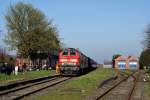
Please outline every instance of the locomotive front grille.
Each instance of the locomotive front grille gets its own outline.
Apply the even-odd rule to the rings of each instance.
[[[80,68],[76,66],[72,66],[66,65],[68,66],[61,66],[61,70],[69,70],[78,71],[79,69]]]

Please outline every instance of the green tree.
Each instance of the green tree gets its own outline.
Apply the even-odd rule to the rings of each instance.
[[[139,61],[140,65],[140,68],[143,68],[144,66],[148,67],[150,64],[150,49],[147,49],[145,50],[141,53]]]
[[[149,24],[145,32],[145,38],[144,36],[145,39],[143,43],[143,44],[146,49],[150,49],[150,26]]]
[[[150,63],[149,64],[150,60],[150,24],[149,24],[145,32],[144,39],[144,41],[142,43],[144,47],[144,49],[141,53],[139,61],[140,65],[140,68],[143,68],[144,66],[148,67]]]
[[[0,62],[5,62],[6,50],[1,48],[0,49]]]
[[[122,55],[118,54],[114,54],[112,58],[112,65],[114,69],[115,65],[115,59],[119,57],[120,56]]]
[[[9,45],[13,51],[14,49],[18,51],[23,57],[27,57],[31,55],[34,51],[34,53],[39,51],[44,52],[48,52],[51,50],[59,49],[60,47],[60,42],[57,29],[52,23],[52,21],[48,21],[44,14],[39,10],[38,9],[33,7],[31,4],[27,4],[22,2],[20,2],[15,5],[10,5],[10,6],[6,15],[5,16],[8,33],[4,41]]]

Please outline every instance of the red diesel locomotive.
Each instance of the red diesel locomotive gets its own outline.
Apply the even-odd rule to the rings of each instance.
[[[67,48],[63,50],[59,53],[59,59],[60,73],[63,75],[76,75],[80,73],[82,73],[86,71],[92,67],[92,64],[96,63],[93,61],[93,60],[86,56],[77,49],[71,48]]]

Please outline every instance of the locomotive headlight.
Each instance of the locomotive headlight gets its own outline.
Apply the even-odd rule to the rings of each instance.
[[[68,60],[66,59],[60,59],[61,62],[66,62]]]
[[[71,62],[77,62],[77,59],[70,59]]]

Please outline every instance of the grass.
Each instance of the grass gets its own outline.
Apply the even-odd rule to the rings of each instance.
[[[5,83],[19,80],[23,80],[36,78],[44,76],[53,75],[55,74],[55,71],[53,70],[49,71],[51,70],[43,70],[39,71],[35,71],[25,72],[24,74],[20,73],[18,73],[18,75],[11,74],[10,76],[4,74],[0,74],[0,84],[3,83]]]
[[[145,86],[145,88],[144,88],[148,96],[150,97],[150,86],[149,81]],[[149,76],[149,78],[147,78],[150,82],[150,72],[148,71],[146,71],[146,76]]]
[[[63,86],[59,87],[60,88],[52,91],[49,91],[49,93],[36,97],[35,100],[61,100],[59,99],[64,100],[83,100],[84,98],[92,93],[100,83],[103,80],[107,78],[115,75],[115,70],[113,69],[102,69],[98,68],[98,69],[86,75],[78,77],[65,83]]]
[[[150,97],[150,84],[148,84],[145,86],[145,90],[149,97]]]

